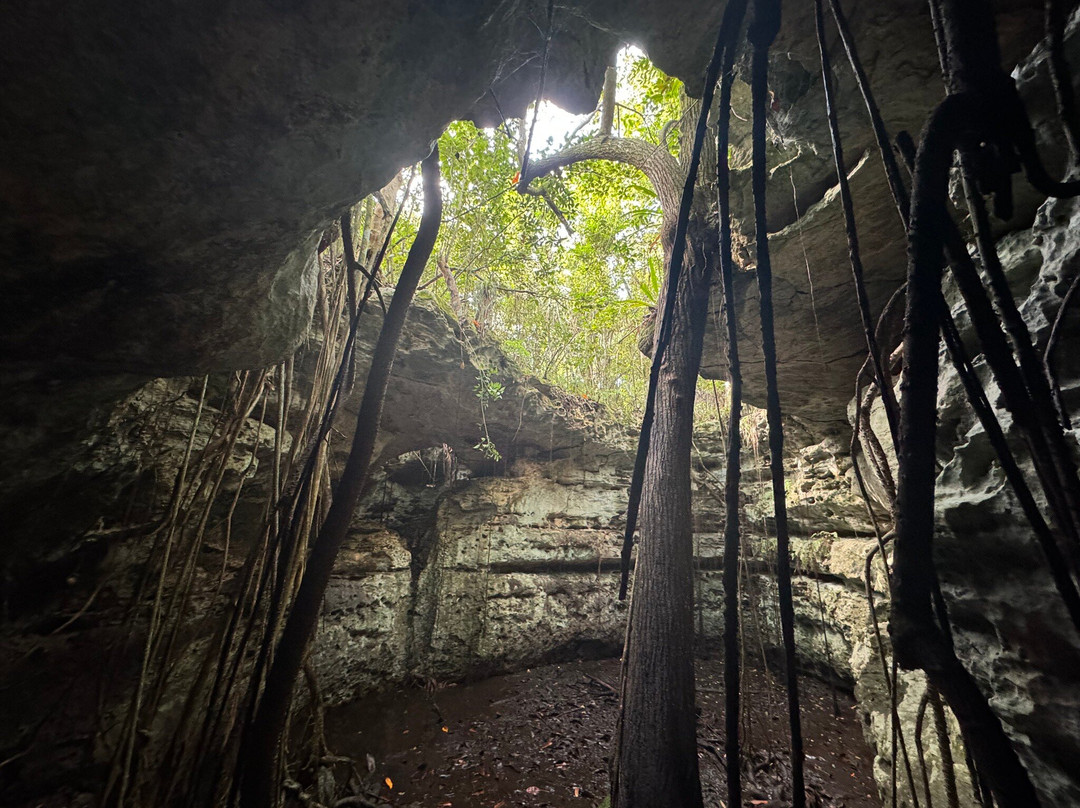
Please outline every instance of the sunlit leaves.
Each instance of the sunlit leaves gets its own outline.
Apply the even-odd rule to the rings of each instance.
[[[520,166],[521,121],[508,121],[505,127],[482,131],[463,121],[450,126],[441,138],[445,200],[444,223],[436,250],[454,276],[465,311],[453,313],[499,339],[523,370],[607,406],[617,417],[632,420],[644,402],[648,361],[639,351],[637,334],[646,306],[654,305],[664,262],[659,241],[660,211],[655,192],[641,173],[626,165],[601,161],[581,163],[532,184],[546,193],[548,200],[518,193],[514,185]],[[680,115],[680,83],[658,72],[641,53],[627,52],[621,60],[615,135],[658,141],[663,126]],[[418,202],[400,227],[401,245],[389,258],[389,278],[400,264],[419,210]],[[450,312],[449,294],[445,280],[427,275],[423,294]],[[596,135],[595,119],[571,135],[574,140]],[[542,149],[547,153],[563,147],[571,132]],[[570,234],[548,201],[569,221]]]

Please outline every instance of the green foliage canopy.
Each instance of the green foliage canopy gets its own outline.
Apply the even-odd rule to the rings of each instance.
[[[645,398],[649,362],[638,350],[638,333],[649,310],[655,305],[663,274],[659,203],[649,183],[638,170],[620,163],[596,160],[577,164],[531,184],[547,197],[518,194],[515,184],[528,123],[513,119],[494,129],[479,129],[467,122],[453,123],[440,138],[444,180],[445,216],[436,253],[453,274],[461,298],[461,310],[453,311],[448,284],[433,264],[421,293],[474,328],[495,337],[526,372],[605,406],[613,417],[628,422],[638,420]],[[615,134],[658,143],[666,128],[669,148],[677,148],[677,128],[664,125],[681,117],[682,83],[656,70],[644,55],[627,49],[620,58]],[[410,212],[404,216],[384,270],[392,277],[403,260],[420,208],[413,199]],[[597,134],[599,115],[595,113],[560,143],[550,137],[537,154],[545,155]]]

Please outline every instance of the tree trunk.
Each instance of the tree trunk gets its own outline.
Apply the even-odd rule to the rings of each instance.
[[[612,803],[615,808],[703,808],[697,753],[693,644],[693,544],[690,483],[690,461],[696,381],[699,372],[711,277],[718,244],[716,229],[708,224],[710,193],[694,193],[705,138],[707,115],[699,114],[693,147],[684,167],[663,148],[640,140],[602,136],[570,147],[523,170],[518,190],[526,191],[531,180],[562,166],[588,159],[608,159],[632,164],[646,174],[656,191],[663,213],[662,238],[668,258],[663,310],[658,315],[650,387],[628,507],[624,558],[628,558],[636,514],[640,511],[640,548],[624,651],[620,715],[612,775]],[[722,45],[739,30],[727,14],[707,76],[703,109],[708,110],[721,61]]]
[[[670,342],[662,363],[656,394],[656,410],[645,473],[640,516],[641,535],[634,585],[624,673],[622,715],[613,783],[613,808],[698,808],[702,806],[697,757],[693,657],[693,551],[690,500],[690,460],[695,386],[700,364],[708,295],[701,292],[710,269],[700,245],[715,242],[715,235],[703,221],[691,221],[687,240],[690,247],[674,307]]]

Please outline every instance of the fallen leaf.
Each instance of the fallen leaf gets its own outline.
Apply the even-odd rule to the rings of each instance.
[[[394,785],[393,786],[393,782],[390,777],[386,777],[385,779],[384,777],[384,782],[388,788],[389,789],[393,789]]]
[[[540,789],[535,786],[531,786],[525,789],[526,793],[531,795],[535,795],[540,793]]]
[[[447,733],[449,732],[448,727],[446,726],[442,726],[441,729],[442,732]]]

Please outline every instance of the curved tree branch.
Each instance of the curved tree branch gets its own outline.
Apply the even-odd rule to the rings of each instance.
[[[597,137],[569,146],[555,154],[530,162],[518,185],[519,192],[526,193],[531,182],[556,170],[576,163],[592,160],[607,160],[628,164],[642,171],[649,180],[657,194],[666,224],[669,220],[673,223],[678,212],[683,171],[673,156],[663,147],[635,138]]]

